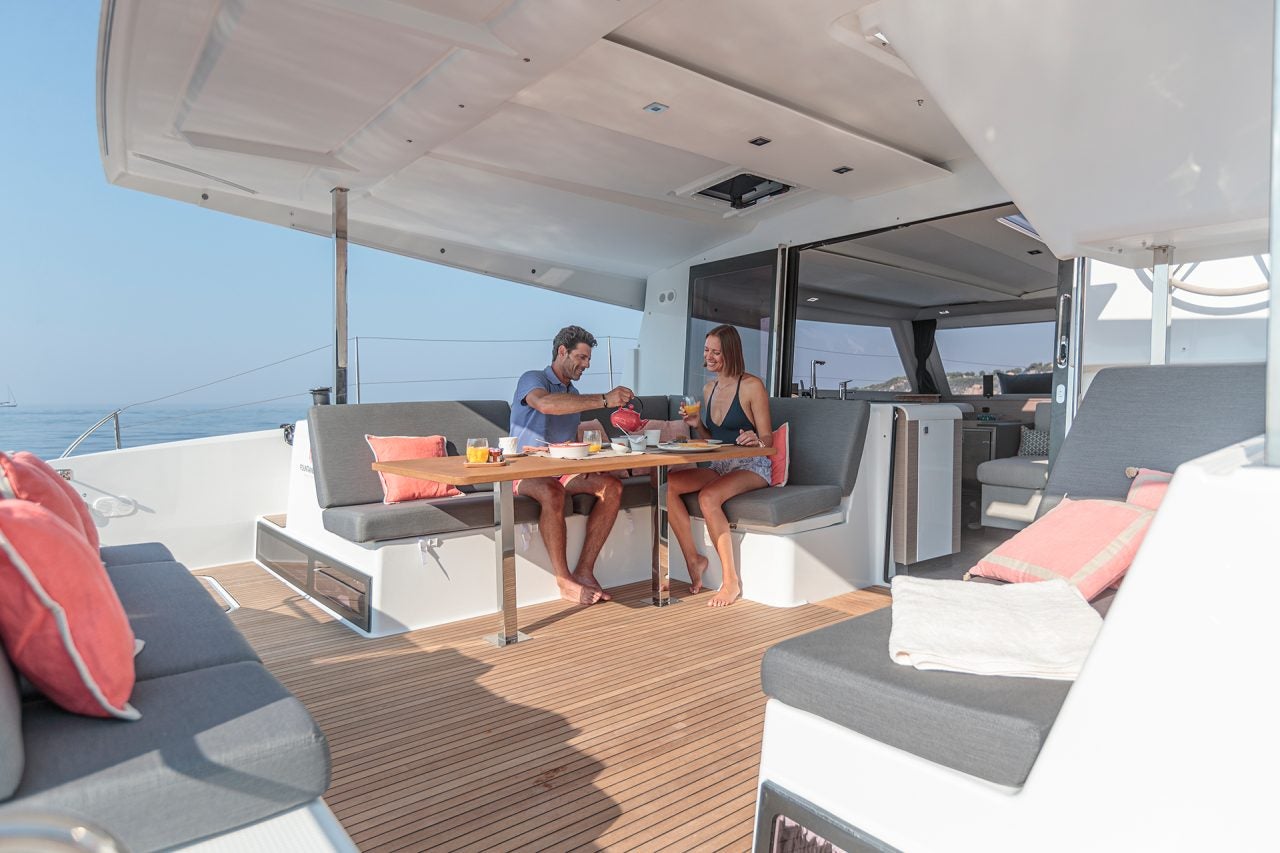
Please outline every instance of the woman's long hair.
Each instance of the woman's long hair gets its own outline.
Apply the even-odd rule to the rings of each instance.
[[[716,336],[720,342],[720,347],[724,364],[722,375],[739,376],[745,373],[745,363],[741,339],[737,330],[732,325],[721,325],[714,328],[707,333],[706,337]]]

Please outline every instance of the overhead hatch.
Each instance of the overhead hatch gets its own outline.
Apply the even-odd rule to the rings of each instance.
[[[763,199],[783,194],[791,190],[791,185],[747,173],[741,173],[699,191],[697,195],[729,203],[733,209],[740,210],[753,206]]]

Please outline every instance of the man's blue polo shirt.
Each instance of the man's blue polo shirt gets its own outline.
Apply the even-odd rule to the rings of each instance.
[[[539,444],[534,438],[550,442],[574,441],[577,437],[577,429],[580,418],[579,414],[549,415],[540,412],[527,404],[526,397],[534,389],[541,388],[550,393],[562,393],[579,394],[578,390],[571,383],[561,384],[552,367],[548,366],[543,370],[531,370],[520,376],[511,406],[511,435],[517,437],[517,447]]]

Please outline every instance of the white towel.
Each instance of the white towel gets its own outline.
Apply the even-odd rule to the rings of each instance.
[[[1058,580],[1000,585],[897,576],[892,579],[892,625],[888,649],[893,662],[923,670],[944,670],[976,674],[1068,680],[1075,680],[1103,621],[1100,616],[1069,582]]]

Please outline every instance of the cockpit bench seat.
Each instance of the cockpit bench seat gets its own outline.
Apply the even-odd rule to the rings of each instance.
[[[0,802],[0,821],[33,813],[51,813],[91,822],[134,851],[166,849],[240,829],[310,803],[322,795],[329,783],[329,755],[325,737],[302,704],[262,664],[255,652],[198,580],[159,543],[103,547],[101,556],[136,637],[145,643],[135,659],[136,682],[129,702],[142,714],[139,720],[129,721],[82,716],[61,710],[25,681],[20,685],[7,661],[0,663],[0,712],[19,708],[23,759],[20,780],[11,798]]]
[[[772,698],[923,758],[999,784],[1018,787],[1025,780],[1069,690],[1068,682],[1023,678],[995,678],[947,672],[923,672],[892,662],[888,653],[891,616],[889,607],[778,643],[765,653],[761,670],[762,690]]]

